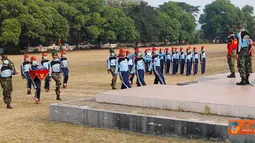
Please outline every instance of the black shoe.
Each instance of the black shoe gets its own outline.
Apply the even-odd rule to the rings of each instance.
[[[27,95],[31,95],[31,90],[28,90],[27,93]]]
[[[60,96],[57,96],[56,100],[57,100],[61,101],[62,99],[61,100]]]
[[[60,97],[55,100],[61,101],[62,99]]]
[[[7,104],[7,109],[12,109],[14,108],[10,105],[12,104]]]
[[[235,84],[238,85],[242,85],[240,86],[246,85],[246,81],[242,79],[241,82]]]
[[[250,84],[249,79],[248,77],[246,80],[246,84],[249,85]]]
[[[231,74],[226,77],[228,78],[236,78],[235,74]]]

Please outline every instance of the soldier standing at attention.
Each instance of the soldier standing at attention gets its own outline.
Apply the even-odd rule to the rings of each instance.
[[[117,75],[115,74],[116,62],[117,57],[114,51],[114,50],[111,49],[110,51],[110,55],[107,60],[107,65],[108,73],[111,73],[112,75],[112,80],[111,85],[112,89],[114,89],[115,91],[116,87]]]
[[[191,47],[189,48],[191,55],[190,53],[191,61],[191,67],[190,65],[191,70],[190,74],[192,74],[193,66],[193,60],[194,54],[192,50],[191,51]]]
[[[165,58],[164,60],[165,56],[161,56],[163,57],[160,57],[160,62],[162,75],[164,72],[164,64]],[[160,54],[162,55],[165,54],[163,49],[161,47],[159,53]]]
[[[1,74],[0,72],[1,80],[1,85],[3,89],[3,99],[5,103],[6,105],[7,103],[7,109],[12,109],[11,103],[12,99],[11,94],[13,90],[12,79],[12,75],[16,74],[15,73],[15,72],[11,66],[10,65],[9,60],[4,59],[2,62],[4,63],[1,66],[0,64]]]
[[[176,53],[175,48],[172,48],[172,75],[175,75],[176,73],[176,63],[177,65]]]
[[[168,74],[170,73],[171,59],[171,55],[168,48],[166,48],[165,51],[166,51],[165,56],[165,61],[166,67],[165,70],[166,68],[165,73]]]
[[[66,51],[62,50],[64,51],[61,51],[61,58],[60,59],[63,65],[62,70],[64,77],[63,84],[63,88],[67,88],[67,84],[69,77],[69,73],[70,67],[69,69],[69,64],[68,60],[66,56]]]
[[[50,66],[51,68],[50,63],[50,62],[47,57],[47,53],[42,53],[42,57],[41,66],[49,70],[50,72]],[[50,86],[50,79],[49,74],[45,79],[44,90],[45,88],[46,92],[49,92]]]
[[[197,75],[198,71],[198,66],[199,58],[198,54],[196,50],[196,47],[194,47],[193,50],[193,61],[194,65],[193,72],[194,75]]]
[[[53,52],[52,55],[53,60],[52,60],[50,64],[51,66],[49,76],[55,81],[56,85],[55,94],[56,92],[56,100],[61,100],[60,95],[60,88],[62,83],[61,78],[61,76],[62,70],[61,70],[63,67],[62,63],[58,56],[57,52]]]
[[[186,76],[190,76],[191,74],[191,69],[192,71],[191,67],[192,59],[192,55],[190,49],[190,48],[189,46],[186,50]]]
[[[180,48],[180,74],[183,75],[184,74],[185,60],[185,53],[183,52],[183,48]]]
[[[251,47],[249,52],[250,58],[249,67],[250,65],[250,73],[253,73],[252,68],[252,58],[254,54],[254,47],[253,47],[255,44],[250,38],[249,43],[250,48]]]
[[[27,95],[31,95],[32,80],[30,76],[29,72],[31,68],[31,63],[28,55],[26,53],[24,56],[24,60],[21,64],[21,75],[23,79],[26,79],[27,83]]]
[[[118,72],[122,83],[121,88],[122,89],[132,88],[131,87],[129,76],[129,70],[128,61],[134,57],[135,55],[136,54],[132,54],[128,56],[126,56],[126,51],[127,50],[121,49],[119,51],[119,56],[116,61],[116,68],[115,73],[117,76]]]
[[[205,74],[206,70],[206,55],[205,50],[203,45],[201,48],[200,58],[201,66],[201,70],[202,74]]]
[[[250,84],[249,81],[250,72],[250,68],[251,66],[249,64],[250,60],[250,56],[249,52],[251,48],[251,46],[249,43],[250,36],[249,33],[244,30],[243,25],[239,24],[238,26],[238,30],[241,31],[237,34],[238,42],[238,48],[237,52],[238,58],[238,69],[240,74],[241,80],[241,82],[235,84],[240,85],[245,85]]]
[[[179,64],[180,58],[179,60],[180,56],[180,55],[178,51],[178,48],[175,48],[176,58],[176,63],[175,74],[177,74],[179,69]]]
[[[150,69],[151,61],[146,61],[146,62],[147,76],[148,74],[151,75],[152,74],[152,70]],[[150,48],[148,48],[148,51],[146,56],[144,57],[148,58],[152,58],[152,52]]]
[[[146,73],[148,73],[148,68],[149,70],[148,66],[149,68],[149,63],[147,62],[145,63]],[[144,56],[147,57],[148,55],[148,48],[146,48],[144,52]]]
[[[227,61],[229,66],[230,72],[231,74],[226,77],[231,78],[236,78],[235,71],[235,65],[236,51],[238,46],[238,42],[233,32],[230,32],[230,35],[228,37],[228,44],[227,49],[228,47]]]

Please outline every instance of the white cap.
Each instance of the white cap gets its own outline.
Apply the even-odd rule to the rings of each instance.
[[[249,35],[245,35],[243,39],[245,40],[249,40],[250,38],[250,36]]]
[[[32,65],[35,65],[33,66],[37,65],[37,61],[32,61]]]
[[[154,51],[154,55],[158,55],[160,53],[158,51]]]
[[[8,65],[9,63],[9,61],[8,60],[5,60],[4,59],[3,64]]]

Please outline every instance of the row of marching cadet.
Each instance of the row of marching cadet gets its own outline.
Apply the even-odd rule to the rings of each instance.
[[[122,89],[132,88],[134,77],[137,76],[136,85],[139,86],[147,86],[143,76],[154,73],[155,77],[154,84],[159,84],[166,85],[164,74],[168,74],[177,75],[177,74],[189,76],[193,74],[194,75],[198,74],[199,61],[201,65],[201,73],[205,75],[206,69],[206,55],[204,46],[202,46],[200,54],[197,52],[197,48],[195,46],[192,51],[191,47],[186,48],[186,53],[183,48],[177,49],[179,48],[173,48],[170,52],[169,48],[161,49],[156,48],[156,47],[145,49],[144,53],[138,48],[134,48],[134,53],[124,49],[120,49],[118,56],[114,50],[110,49],[110,55],[107,60],[107,65],[108,73],[112,75],[112,80],[111,85],[112,89],[116,89],[116,83],[118,74],[122,83],[121,88]]]
[[[31,95],[32,85],[35,90],[34,99],[36,104],[40,104],[41,92],[41,83],[43,80],[45,81],[44,88],[48,93],[50,90],[50,82],[52,78],[55,81],[56,85],[55,94],[56,92],[56,100],[61,100],[60,95],[60,87],[62,84],[62,76],[61,78],[62,74],[64,78],[63,83],[63,88],[67,88],[67,83],[69,75],[69,64],[68,60],[66,56],[66,51],[61,51],[61,57],[59,57],[57,52],[55,50],[52,54],[52,61],[48,60],[47,55],[47,53],[42,53],[42,58],[40,62],[37,62],[38,59],[34,56],[30,56],[26,54],[24,56],[24,60],[21,64],[21,74],[22,78],[26,80],[27,91],[27,95]],[[7,106],[7,109],[11,109],[14,107],[11,105],[12,101],[12,96],[13,89],[12,80],[12,76],[15,75],[19,74],[15,68],[15,67],[13,63],[7,56],[3,55],[1,61],[3,62],[0,65],[1,72],[0,73],[0,83],[3,90],[3,99]]]

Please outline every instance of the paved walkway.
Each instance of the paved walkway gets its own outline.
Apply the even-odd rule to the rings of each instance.
[[[196,112],[202,113],[209,112],[214,114],[231,116],[240,117],[255,117],[255,87],[250,85],[246,86],[236,86],[235,83],[241,80],[239,78],[235,79],[227,79],[226,76],[228,74],[220,74],[201,78],[197,84],[193,84],[185,86],[179,86],[169,85],[165,86],[157,85],[152,85],[145,87],[138,88],[134,88],[126,90],[111,91],[99,94],[95,97],[97,102],[101,102],[135,106],[159,108],[177,110]],[[255,80],[255,73],[251,77],[251,81]]]

